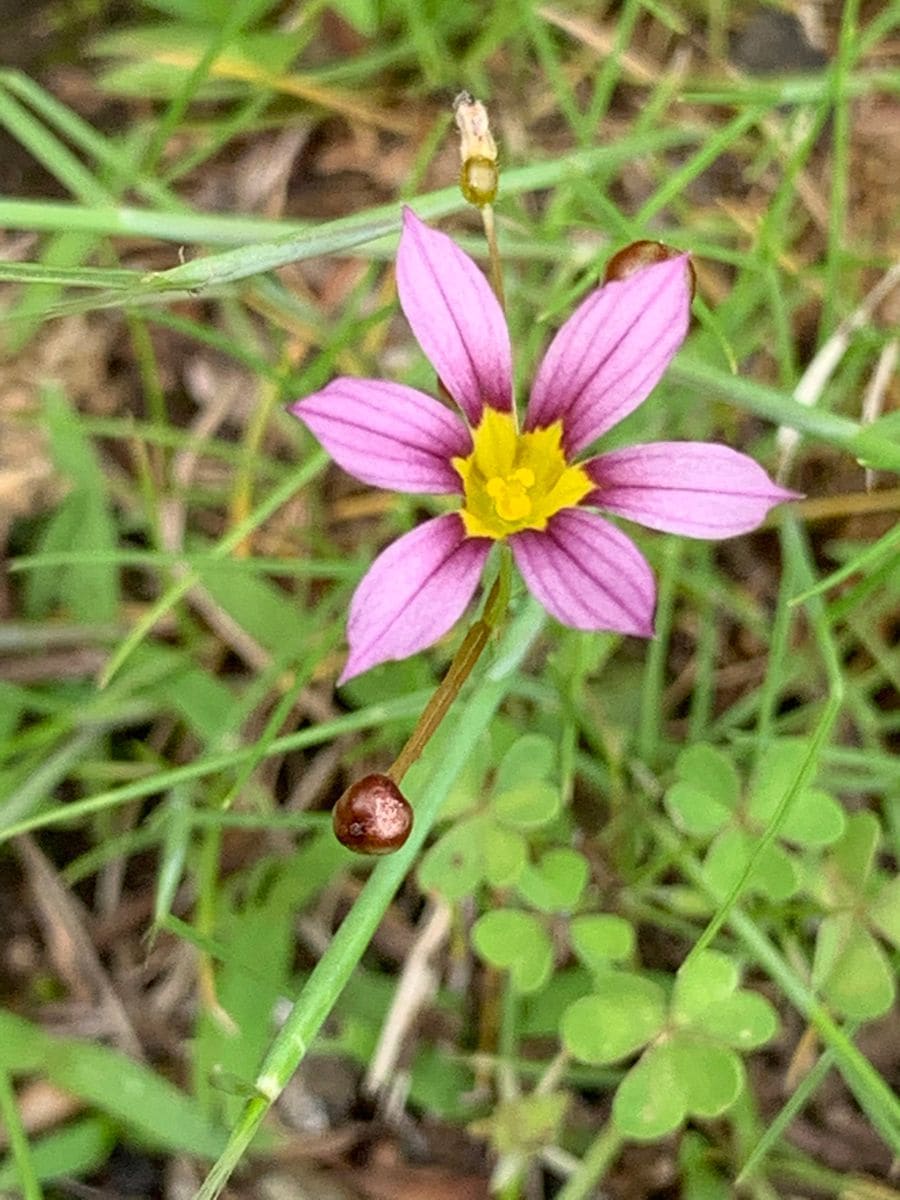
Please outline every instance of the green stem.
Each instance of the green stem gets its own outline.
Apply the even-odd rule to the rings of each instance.
[[[489,250],[490,274],[491,284],[501,308],[505,311],[505,296],[500,255],[496,235],[493,205],[487,204],[480,208],[484,230]]]
[[[513,676],[544,621],[543,613],[531,602],[507,630],[492,667],[451,730],[431,751],[439,768],[432,772],[416,807],[416,821],[410,838],[398,852],[380,861],[310,976],[264,1060],[256,1083],[257,1095],[247,1102],[225,1149],[197,1193],[196,1200],[215,1200],[248,1148],[265,1115],[296,1070],[347,983],[403,879],[414,864],[455,779],[511,685]]]
[[[43,1195],[30,1148],[27,1135],[23,1126],[10,1076],[5,1069],[0,1068],[0,1116],[5,1127],[12,1155],[19,1177],[19,1183],[23,1200],[42,1200]]]
[[[624,1140],[622,1136],[610,1121],[599,1133],[589,1147],[579,1166],[558,1194],[557,1200],[585,1200],[594,1193],[595,1186],[608,1170],[621,1150]]]

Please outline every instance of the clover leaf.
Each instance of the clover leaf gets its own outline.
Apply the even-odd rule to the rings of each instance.
[[[774,816],[779,805],[803,766],[808,752],[807,743],[798,739],[786,739],[773,742],[768,748],[753,783],[747,808],[748,818],[752,824],[765,828]],[[779,830],[779,837],[801,846],[816,847],[831,845],[841,837],[845,826],[845,813],[836,800],[820,788],[808,787],[801,789],[790,803]]]
[[[569,923],[569,937],[574,952],[584,965],[593,971],[608,969],[611,962],[625,961],[633,957],[635,946],[635,933],[631,924],[623,918],[612,914],[590,914],[576,917]]]
[[[613,1102],[613,1118],[621,1134],[637,1139],[653,1139],[672,1131],[689,1116],[712,1117],[724,1112],[740,1094],[746,1076],[737,1050],[748,1050],[770,1040],[777,1028],[777,1016],[765,997],[739,988],[738,970],[728,957],[715,951],[704,951],[688,961],[679,973],[670,999],[658,985],[642,976],[610,968],[596,977],[596,992],[571,1003],[563,1015],[560,1032],[564,1045],[574,1057],[595,1064],[612,1063],[647,1047],[619,1085]]]
[[[561,805],[561,795],[558,787],[538,779],[531,779],[501,791],[492,798],[490,806],[494,817],[505,824],[524,830],[536,829],[548,824],[558,815]]]
[[[569,848],[561,847],[546,851],[537,864],[527,866],[517,881],[517,889],[532,907],[544,912],[554,912],[570,910],[576,906],[587,883],[589,871],[587,862],[581,854]]]
[[[424,891],[437,891],[448,901],[458,900],[472,893],[481,881],[484,873],[484,835],[488,823],[484,817],[477,816],[453,825],[425,852],[418,869],[419,884]]]
[[[739,776],[733,762],[720,751],[708,745],[695,745],[682,752],[675,765],[676,781],[668,790],[664,802],[674,823],[686,833],[701,840],[713,839],[703,865],[706,882],[717,898],[725,897],[742,877],[760,839],[770,825],[804,765],[809,747],[800,739],[782,739],[769,745],[751,786],[743,796]],[[780,818],[778,841],[763,849],[745,886],[775,902],[782,902],[796,892],[800,882],[798,869],[790,852],[780,842],[813,849],[832,844],[842,836],[845,823],[844,811],[832,796],[815,787],[800,788]]]
[[[556,760],[556,749],[551,739],[540,734],[527,734],[516,739],[501,760],[496,773],[495,789],[497,793],[538,780],[550,779],[554,769]]]
[[[551,972],[553,963],[553,950],[549,936],[536,916],[517,909],[502,909],[484,913],[474,924],[471,935],[473,947],[481,958],[498,969],[509,970],[512,985],[517,991],[525,993],[537,990],[545,983]]]
[[[713,747],[701,743],[688,748],[679,755],[675,767],[677,782],[666,792],[665,803],[675,824],[687,833],[701,838],[710,836],[722,828],[731,818],[740,798],[740,778],[731,760]]]
[[[737,880],[741,878],[754,850],[757,839],[736,828],[728,828],[719,835],[709,848],[703,867],[705,880],[713,893],[720,899],[727,895]],[[771,844],[762,851],[745,886],[747,890],[764,894],[774,901],[783,901],[795,893],[799,884],[798,872],[790,855],[778,844]]]
[[[528,860],[528,848],[524,836],[516,830],[504,828],[496,823],[488,822],[483,833],[482,851],[483,857],[484,875],[488,883],[494,888],[506,888],[515,884],[525,870]]]
[[[610,970],[599,979],[596,992],[578,999],[565,1010],[560,1027],[561,1040],[571,1054],[582,1061],[597,1065],[616,1062],[632,1054],[660,1032],[665,1022],[666,1012],[665,994],[657,984],[638,974]]]
[[[859,812],[849,817],[844,834],[824,863],[811,888],[829,912],[821,921],[816,940],[812,976],[823,997],[840,1015],[856,1020],[870,1020],[891,1009],[897,991],[894,972],[878,937],[900,949],[900,879],[888,879],[875,867],[881,831],[877,818],[869,812]]]

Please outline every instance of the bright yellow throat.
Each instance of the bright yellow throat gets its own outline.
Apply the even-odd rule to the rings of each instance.
[[[549,518],[562,509],[578,504],[595,486],[582,467],[568,464],[561,446],[562,424],[558,421],[546,428],[524,433],[518,431],[514,415],[485,407],[482,421],[473,432],[473,452],[465,458],[455,457],[451,461],[463,481],[464,499],[461,515],[467,532],[472,537],[486,537],[498,540],[525,529],[545,530]]]

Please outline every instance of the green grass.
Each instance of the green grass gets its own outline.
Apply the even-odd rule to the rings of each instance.
[[[357,54],[336,51],[324,3],[303,5],[293,25],[268,0],[161,0],[134,8],[125,34],[99,2],[80,65],[91,94],[116,98],[118,119],[90,121],[63,99],[52,74],[0,71],[0,125],[53,180],[56,192],[0,198],[0,223],[26,248],[0,263],[7,361],[27,365],[30,404],[7,418],[62,486],[25,503],[10,532],[9,619],[0,630],[0,854],[13,864],[20,838],[33,837],[65,885],[89,907],[116,885],[146,901],[134,953],[193,957],[191,1000],[172,1016],[182,1054],[138,1063],[115,1048],[46,1032],[46,999],[68,1000],[68,981],[51,954],[0,1015],[0,1114],[9,1139],[0,1185],[35,1200],[63,1175],[96,1182],[117,1142],[199,1158],[207,1177],[197,1196],[210,1200],[272,1134],[268,1111],[310,1051],[369,1064],[404,964],[368,952],[390,906],[410,922],[419,860],[433,837],[478,814],[519,737],[535,734],[553,746],[562,813],[510,837],[535,870],[562,848],[583,855],[590,870],[573,912],[617,914],[671,953],[616,965],[675,988],[671,962],[697,964],[710,947],[727,956],[779,1011],[783,1031],[771,1052],[783,1077],[800,1023],[816,1031],[821,1056],[780,1109],[764,1109],[750,1084],[721,1116],[648,1151],[669,1156],[684,1188],[744,1183],[754,1200],[770,1200],[785,1177],[839,1196],[856,1178],[791,1142],[827,1074],[836,1074],[889,1155],[900,1153],[900,1112],[886,1080],[855,1039],[867,1018],[830,1004],[816,936],[841,853],[794,849],[799,888],[781,905],[759,896],[751,882],[810,781],[880,821],[865,895],[872,899],[900,850],[896,501],[887,473],[900,470],[900,428],[894,414],[863,422],[860,397],[892,332],[873,321],[857,333],[812,405],[793,396],[805,368],[891,262],[855,186],[857,103],[896,97],[900,75],[889,63],[891,23],[845,4],[826,69],[767,77],[725,72],[721,58],[745,17],[739,7],[626,0],[613,14],[581,6],[571,16],[612,45],[608,54],[566,32],[542,6],[349,1],[331,5],[362,39]],[[801,435],[789,483],[810,496],[763,532],[719,548],[658,535],[637,535],[659,578],[657,637],[649,643],[560,629],[514,589],[510,617],[404,787],[418,814],[412,839],[371,869],[336,846],[325,809],[347,782],[393,761],[460,638],[335,691],[350,595],[377,550],[435,506],[347,487],[284,406],[338,374],[387,376],[432,391],[435,381],[397,313],[391,271],[403,202],[483,259],[482,239],[458,189],[449,100],[464,85],[488,100],[503,152],[497,219],[521,395],[553,330],[601,278],[609,252],[640,236],[694,252],[701,274],[692,335],[654,396],[609,437],[609,445],[668,438],[723,440],[776,470],[778,428]],[[453,948],[494,999],[467,1003],[444,978],[433,1002],[462,1031],[454,1048],[410,1034],[411,1111],[458,1123],[479,1119],[497,1164],[497,1195],[516,1200],[544,1163],[565,1164],[564,1200],[611,1188],[626,1135],[600,1118],[631,1064],[580,1063],[549,1050],[566,1006],[591,983],[567,945],[569,906],[539,911],[531,926],[553,925],[557,972],[526,995],[467,942],[467,921],[529,901],[487,875],[457,914]],[[672,824],[662,804],[679,750],[705,743],[727,750],[747,779],[764,768],[773,741],[802,740],[804,761],[726,895],[709,887],[703,845]],[[318,219],[206,204],[216,182],[237,195],[249,149],[319,128],[337,146],[348,127],[357,137],[352,166],[389,198],[351,208],[337,180]],[[30,1131],[20,1099],[26,1079],[42,1078],[76,1097],[81,1115],[50,1131]],[[33,366],[69,327],[79,328],[103,404],[74,372]],[[855,515],[865,466],[882,473],[884,512]],[[327,916],[343,880],[366,874],[340,925]],[[570,1122],[551,1095],[579,1093],[592,1128]],[[297,953],[299,916],[328,944]],[[891,917],[874,937],[894,974]],[[292,1006],[276,1032],[272,1012],[286,995]],[[815,521],[813,501],[832,499],[828,521]],[[290,186],[310,205],[303,172]],[[112,330],[120,386],[107,355]]]

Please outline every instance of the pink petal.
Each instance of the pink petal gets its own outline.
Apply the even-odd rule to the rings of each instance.
[[[488,539],[467,537],[459,513],[451,513],[425,522],[387,547],[376,559],[353,595],[348,624],[349,657],[339,684],[385,661],[405,658],[434,643],[451,628],[466,608],[476,588],[492,542]]]
[[[529,588],[545,608],[564,625],[583,630],[606,630],[646,637],[652,636],[655,604],[655,581],[649,565],[633,543],[613,525],[594,514],[577,509],[564,509],[551,518],[545,531],[526,530],[509,538],[516,562]]]
[[[480,422],[484,404],[503,411],[512,409],[512,361],[509,334],[502,310],[480,268],[448,237],[424,225],[409,208],[404,208],[404,227],[395,268],[401,305],[414,334],[448,391],[474,427]]]
[[[625,280],[609,282],[589,296],[557,333],[544,358],[534,384],[524,425],[529,431],[563,420],[563,443],[569,457],[579,452],[635,409],[652,391],[687,333],[690,307],[690,289],[685,257],[681,256],[640,270]]]
[[[596,458],[583,465],[598,487],[584,501],[652,528],[699,538],[716,539],[737,535],[756,528],[773,506],[797,496],[775,484],[754,460],[727,447],[710,443],[663,442],[629,447]]]
[[[450,463],[450,457],[469,455],[472,447],[470,434],[458,416],[431,397],[403,385],[380,381],[342,377],[293,405],[289,410],[307,425],[336,462],[352,476],[376,487],[411,493],[452,493],[461,491],[461,479]]]

